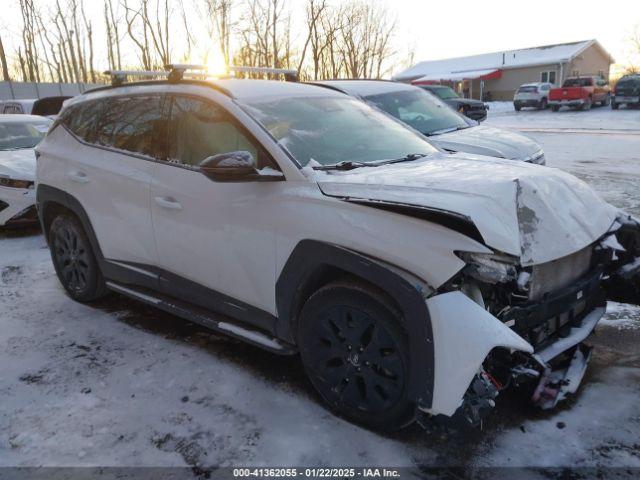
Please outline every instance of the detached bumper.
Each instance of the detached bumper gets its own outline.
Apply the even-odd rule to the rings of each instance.
[[[563,400],[570,394],[574,394],[577,390],[583,379],[591,354],[592,348],[580,343],[571,349],[570,354],[567,361],[553,369],[549,368],[543,374],[541,379],[532,396],[532,400],[535,405],[545,410],[551,409],[555,407],[557,403]]]

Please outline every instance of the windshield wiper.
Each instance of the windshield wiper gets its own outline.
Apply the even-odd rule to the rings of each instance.
[[[376,162],[372,165],[376,166],[380,165],[384,165],[403,162],[416,160],[424,157],[428,154],[420,153],[410,153],[400,158],[388,160],[384,160],[379,162]]]
[[[324,170],[322,171],[331,170],[348,171],[356,168],[363,167],[376,166],[373,164],[360,162],[346,161],[342,161],[335,164],[327,165],[323,165],[311,167],[315,170]]]
[[[424,133],[424,135],[429,137],[452,132],[462,130],[469,128],[470,128],[470,124],[466,126],[460,126],[442,129]]]
[[[335,164],[316,166],[312,168],[315,170],[335,170],[346,171],[362,167],[375,167],[390,164],[416,160],[423,157],[427,156],[427,154],[421,153],[410,153],[401,158],[371,162],[364,162],[342,161]]]

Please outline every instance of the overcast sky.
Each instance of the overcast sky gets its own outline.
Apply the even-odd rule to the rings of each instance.
[[[616,0],[611,3],[591,0],[461,0],[455,1],[433,0],[372,0],[386,4],[389,13],[397,18],[396,49],[404,55],[412,48],[415,52],[415,61],[444,58],[595,38],[608,50],[619,63],[627,64],[632,60],[629,39],[635,26],[640,25],[640,0]],[[5,48],[11,53],[20,36],[18,0],[0,0],[0,4],[4,9],[0,21]],[[95,19],[97,34],[102,28],[102,1],[90,0],[86,2],[92,12],[91,17]],[[290,0],[294,17],[302,17],[305,0]],[[35,0],[36,3],[47,4],[53,0]],[[393,72],[403,69],[405,65],[399,66]],[[192,0],[183,0],[188,4]]]

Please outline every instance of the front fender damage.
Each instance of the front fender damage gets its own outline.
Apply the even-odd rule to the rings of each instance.
[[[476,426],[495,404],[494,400],[500,391],[508,387],[520,388],[528,392],[533,404],[543,409],[553,408],[560,401],[577,391],[586,370],[591,351],[583,342],[593,331],[605,311],[604,307],[595,308],[563,337],[538,350],[500,320],[484,309],[478,301],[462,292],[456,291],[433,296],[427,300],[433,330],[435,370],[432,407],[425,413],[451,416],[459,413],[468,421]]]
[[[428,298],[427,303],[432,323],[432,330],[434,345],[434,382],[432,406],[426,413],[436,414],[453,415],[462,404],[465,393],[480,370],[488,354],[496,347],[502,347],[511,351],[520,351],[526,353],[533,353],[533,347],[499,320],[461,292],[449,292]]]

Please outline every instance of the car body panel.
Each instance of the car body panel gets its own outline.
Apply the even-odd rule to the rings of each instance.
[[[432,207],[465,215],[471,219],[482,235],[487,245],[502,252],[520,257],[524,265],[542,263],[563,257],[579,250],[592,243],[608,230],[616,218],[616,209],[605,202],[585,183],[562,171],[519,162],[456,155],[436,154],[431,157],[407,163],[370,168],[362,168],[346,172],[326,174],[318,180],[321,188],[328,195],[346,198],[363,198]]]
[[[85,207],[105,257],[134,262],[151,264],[155,263],[156,255],[151,219],[149,192],[153,163],[127,154],[86,144],[64,127],[60,126],[53,130],[38,147],[37,151],[49,158],[57,158],[60,163],[52,186],[63,189],[71,194]],[[46,174],[41,164],[48,162],[38,162],[38,178],[43,178]],[[73,145],[74,152],[73,163],[67,158],[69,145]],[[122,236],[123,229],[128,233]]]
[[[448,150],[515,160],[529,161],[534,158],[539,158],[545,154],[538,144],[523,134],[506,129],[481,125],[477,125],[466,129],[449,132],[430,137],[429,141],[440,148]]]

